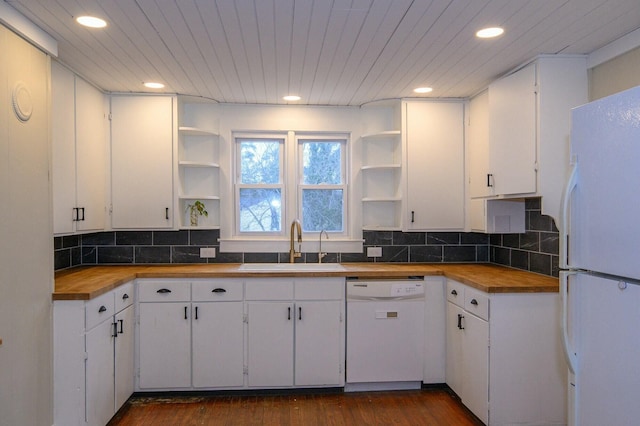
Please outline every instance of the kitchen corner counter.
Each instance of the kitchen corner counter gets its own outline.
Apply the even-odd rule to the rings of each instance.
[[[558,292],[558,282],[557,278],[542,275],[492,264],[435,264],[360,263],[344,263],[341,270],[315,271],[248,271],[240,269],[241,264],[205,264],[104,266],[85,266],[57,272],[55,278],[55,290],[52,296],[52,300],[90,300],[136,278],[193,278],[288,277],[324,277],[333,276],[378,279],[412,276],[435,276],[442,275],[488,293],[523,293]]]

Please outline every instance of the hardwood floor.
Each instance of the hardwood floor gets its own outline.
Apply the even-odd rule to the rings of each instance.
[[[314,394],[290,395],[214,396],[132,397],[107,426],[147,426],[236,425],[408,425],[445,425],[450,426],[483,425],[448,390],[440,389],[426,390],[358,393]]]

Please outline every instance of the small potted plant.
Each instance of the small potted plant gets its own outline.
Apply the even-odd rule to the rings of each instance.
[[[204,204],[201,201],[197,200],[192,204],[187,204],[187,210],[189,211],[190,221],[190,225],[194,227],[198,226],[198,220],[199,216],[203,216],[208,217],[208,213]]]

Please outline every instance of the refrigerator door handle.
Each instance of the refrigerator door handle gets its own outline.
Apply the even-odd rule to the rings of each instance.
[[[570,198],[577,184],[578,165],[576,160],[571,166],[570,176],[564,189],[562,199],[559,230],[560,232],[560,239],[559,243],[560,247],[559,265],[560,269],[569,269],[568,260],[569,216]]]
[[[572,374],[576,374],[577,366],[577,357],[570,344],[568,332],[568,277],[571,275],[575,275],[579,272],[573,271],[560,271],[559,276],[560,282],[561,304],[561,325],[563,348],[569,369]]]

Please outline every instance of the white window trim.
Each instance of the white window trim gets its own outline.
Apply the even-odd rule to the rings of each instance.
[[[237,162],[236,138],[248,137],[261,138],[285,137],[284,172],[286,180],[295,182],[297,172],[294,167],[289,166],[292,160],[288,164],[287,159],[297,159],[298,143],[286,143],[298,136],[309,139],[312,134],[316,139],[339,138],[344,138],[346,142],[345,151],[344,174],[348,189],[344,207],[345,232],[343,236],[333,235],[329,240],[323,239],[322,243],[323,251],[338,253],[361,253],[364,240],[360,237],[354,239],[351,233],[355,231],[351,227],[354,222],[353,218],[349,218],[350,206],[355,201],[350,199],[353,195],[350,187],[351,169],[350,156],[352,149],[353,140],[350,132],[299,132],[289,131],[285,133],[276,130],[272,131],[251,131],[237,132],[230,129],[229,133],[233,148],[227,152],[233,157],[229,159],[232,165],[229,194],[233,197],[233,203],[237,204],[236,185],[235,177],[239,170]],[[297,203],[287,203],[283,209],[283,236],[239,236],[235,230],[239,227],[234,207],[231,214],[234,231],[230,238],[220,238],[220,252],[271,253],[283,253],[289,251],[290,224],[293,219],[297,217]],[[319,251],[318,232],[305,232],[303,236],[302,250],[305,254]],[[293,190],[291,185],[285,184],[283,196],[289,198],[289,192]]]

